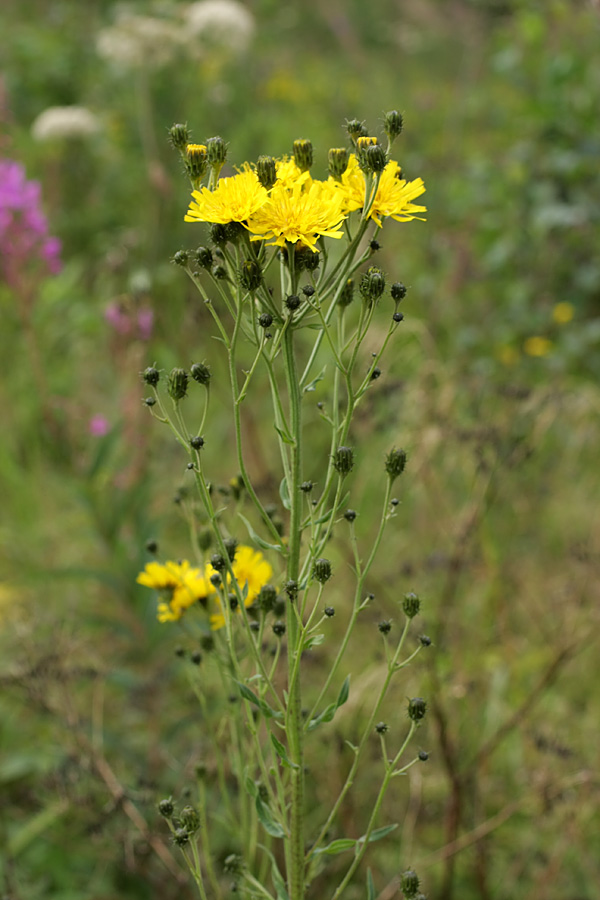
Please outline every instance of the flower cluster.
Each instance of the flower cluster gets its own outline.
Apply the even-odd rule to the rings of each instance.
[[[179,620],[187,609],[195,605],[201,605],[209,611],[211,629],[218,630],[226,624],[221,593],[217,585],[219,580],[215,576],[219,568],[208,562],[203,569],[192,567],[187,559],[178,562],[168,561],[163,564],[154,561],[147,564],[136,580],[140,584],[158,591],[163,596],[158,605],[157,615],[159,622],[170,622]],[[262,587],[271,579],[274,570],[261,553],[248,546],[237,546],[231,569],[239,590],[245,594],[245,606],[250,607],[258,596]],[[225,581],[227,592],[232,587],[231,576],[228,572]]]
[[[272,160],[273,179],[267,176],[269,157],[262,157],[254,167],[246,162],[234,176],[209,181],[208,186],[199,187],[197,180],[185,221],[226,225],[239,222],[249,233],[251,241],[265,241],[274,246],[297,245],[318,253],[317,241],[323,237],[341,238],[343,221],[354,211],[359,211],[363,220],[372,220],[380,228],[385,217],[403,222],[418,218],[427,209],[413,202],[426,191],[422,178],[409,181],[403,179],[400,164],[389,158],[375,138],[361,137],[358,141],[356,154],[342,150],[330,150],[330,175],[326,181],[313,179],[309,173],[312,162],[312,147],[309,141],[295,141],[293,157]]]
[[[12,283],[22,269],[30,269],[34,261],[40,261],[51,274],[60,270],[60,243],[57,238],[49,236],[47,221],[40,207],[41,191],[39,183],[27,180],[24,167],[18,162],[8,159],[0,159],[0,270],[8,282]]]

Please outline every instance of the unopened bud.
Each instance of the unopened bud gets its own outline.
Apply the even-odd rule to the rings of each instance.
[[[159,370],[154,367],[147,367],[142,374],[142,378],[145,383],[152,386],[156,386],[160,379],[160,374]]]
[[[391,296],[396,302],[400,302],[406,296],[407,290],[406,286],[400,282],[396,282],[391,285],[390,290]]]
[[[265,584],[260,590],[258,597],[258,605],[263,612],[270,612],[274,607],[277,597],[276,589],[271,584]]]
[[[324,558],[320,558],[315,561],[313,569],[313,574],[316,580],[321,584],[325,584],[330,578],[332,573],[330,560]]]
[[[293,142],[293,154],[296,165],[301,172],[309,171],[313,163],[313,150],[312,143],[308,140],[304,140],[300,139]]]
[[[380,298],[384,291],[385,287],[385,276],[383,272],[379,267],[372,266],[362,275],[359,288],[361,295],[369,307]]]
[[[399,136],[403,129],[403,116],[398,110],[391,110],[384,115],[384,130],[391,144],[395,138]]]
[[[181,152],[185,152],[185,151],[190,139],[190,132],[187,124],[173,124],[168,132],[168,138],[169,142],[173,147]]]
[[[417,722],[421,721],[425,716],[427,709],[427,703],[423,698],[417,697],[409,700],[407,711],[409,717],[412,721]]]
[[[198,812],[191,806],[187,806],[182,809],[179,818],[181,823],[188,831],[191,835],[200,828],[200,820]]]
[[[241,287],[250,292],[256,291],[261,284],[263,276],[261,266],[254,260],[245,260],[242,264],[239,271],[238,276]]]
[[[402,603],[403,610],[407,618],[411,619],[418,615],[420,611],[420,598],[415,592],[409,592],[404,595]]]
[[[209,271],[213,264],[213,254],[209,247],[199,246],[195,252],[195,257],[196,261],[200,267]]]
[[[346,130],[353,143],[356,145],[358,138],[368,135],[368,130],[365,125],[365,123],[357,119],[353,119],[346,122]]]
[[[385,469],[392,482],[404,472],[407,460],[407,453],[402,449],[397,449],[393,448],[387,455],[385,465]]]
[[[188,251],[183,249],[178,251],[174,254],[171,261],[175,264],[183,267],[187,265],[189,261],[190,255]]]
[[[416,873],[412,870],[406,870],[401,875],[400,881],[402,890],[405,896],[406,900],[414,900],[419,889],[420,882]]]
[[[221,169],[227,158],[227,146],[224,140],[219,136],[214,136],[216,137],[209,138],[206,143],[206,153],[208,165],[219,170]]]
[[[262,186],[269,190],[273,187],[277,179],[276,164],[274,157],[263,155],[258,158],[256,166],[256,174]]]
[[[365,167],[371,172],[378,174],[384,171],[388,161],[387,155],[381,145],[377,144],[366,147],[364,154]]]
[[[273,316],[268,313],[262,313],[259,317],[258,321],[259,325],[263,328],[267,328],[271,326],[273,322]]]
[[[328,157],[328,162],[329,174],[335,179],[339,181],[346,170],[348,165],[349,156],[346,148],[333,148],[329,150]]]
[[[211,373],[209,367],[202,363],[194,363],[190,369],[190,373],[195,381],[205,386],[209,385],[211,378]]]
[[[207,169],[207,146],[200,144],[188,144],[186,148],[186,167],[189,177],[193,181],[195,186],[198,186],[200,182],[206,173]]]
[[[169,396],[175,401],[178,401],[182,399],[186,396],[188,384],[188,376],[185,370],[181,368],[173,368],[168,377],[168,385],[167,387]]]
[[[354,281],[352,278],[348,278],[342,289],[338,298],[337,302],[340,307],[345,308],[351,304],[354,298]]]
[[[344,446],[339,447],[334,455],[334,460],[333,464],[335,469],[340,475],[344,476],[348,474],[352,471],[354,464],[354,452],[352,448]]]
[[[174,810],[174,804],[171,798],[167,798],[161,800],[158,804],[158,810],[161,815],[166,818],[171,818],[173,814]]]

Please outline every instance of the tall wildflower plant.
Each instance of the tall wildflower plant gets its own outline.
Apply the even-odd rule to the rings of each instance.
[[[145,401],[154,417],[169,427],[189,459],[202,512],[190,511],[193,560],[149,562],[137,580],[158,593],[158,620],[182,626],[197,642],[190,658],[200,676],[191,680],[203,714],[203,747],[212,743],[213,759],[198,766],[198,796],[186,807],[164,798],[158,806],[187,862],[202,899],[220,897],[233,880],[241,896],[301,900],[331,857],[344,854],[347,861],[331,899],[338,900],[356,876],[371,843],[391,833],[396,824],[381,822],[382,799],[391,781],[428,755],[409,753],[410,741],[425,716],[426,702],[418,696],[407,701],[402,737],[390,747],[387,723],[378,720],[390,684],[430,641],[411,634],[411,621],[419,612],[419,597],[412,593],[396,598],[405,624],[398,639],[391,639],[389,622],[379,623],[385,650],[385,673],[357,743],[350,746],[354,758],[335,802],[316,825],[306,812],[306,779],[315,744],[350,696],[349,653],[357,620],[372,600],[366,584],[394,508],[392,486],[405,473],[406,452],[394,447],[381,462],[382,514],[371,546],[361,547],[355,529],[356,511],[349,507],[353,470],[363,451],[350,442],[354,412],[379,372],[378,365],[404,316],[399,309],[407,289],[370,262],[386,221],[409,222],[426,210],[415,203],[426,189],[421,179],[406,181],[390,150],[402,129],[402,117],[395,110],[384,117],[387,140],[371,136],[360,121],[347,122],[349,146],[329,150],[329,175],[324,181],[312,177],[313,149],[308,140],[296,140],[290,157],[243,163],[231,177],[221,177],[228,149],[220,137],[192,144],[187,126],[173,125],[169,138],[181,156],[193,189],[186,217],[191,231],[205,224],[209,239],[194,251],[180,250],[173,259],[192,281],[214,322],[215,334],[227,361],[239,475],[229,487],[235,504],[226,505],[214,489],[204,450],[209,439],[211,368],[203,361],[165,373],[153,365],[142,373],[149,395]],[[259,370],[269,381],[284,521],[276,518],[249,474],[240,409],[260,387]],[[321,413],[330,431],[330,448],[317,482],[305,478],[304,401],[324,374],[317,371],[326,355],[331,376],[331,411]],[[381,783],[359,835],[344,834],[339,812],[372,739],[381,744]],[[354,596],[350,603],[336,602],[336,573],[327,553],[334,529],[346,539],[353,560]],[[217,785],[220,795],[213,821],[226,829],[234,851],[218,867],[213,850],[207,796]],[[387,331],[367,373],[358,369],[357,359],[373,322],[387,320]],[[321,644],[328,650],[329,670],[316,691],[304,676],[308,651]],[[205,391],[204,411],[198,428],[186,419],[186,398],[191,391]],[[327,649],[326,623],[335,613],[345,618],[340,643]],[[400,877],[405,897],[422,897],[416,874],[409,869]],[[219,710],[216,696],[240,701]],[[367,870],[368,897],[375,897],[374,878]],[[243,371],[239,363],[242,350],[252,361]],[[222,682],[220,696],[210,679]]]

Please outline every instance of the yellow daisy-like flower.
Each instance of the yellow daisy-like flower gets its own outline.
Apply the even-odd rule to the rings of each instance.
[[[180,562],[168,561],[164,564],[156,562],[148,563],[136,579],[138,583],[166,594],[168,599],[158,604],[158,619],[162,622],[178,620],[185,610],[197,602],[206,599],[210,593],[215,590],[209,580],[204,578],[200,569],[191,567],[189,561],[185,560]]]
[[[237,549],[236,554],[232,567],[236,581],[242,591],[246,588],[247,592],[244,605],[249,608],[257,597],[262,587],[269,582],[273,574],[273,569],[269,562],[265,560],[262,554],[250,547],[241,545]],[[217,630],[225,626],[225,618],[220,597],[217,602],[218,611],[211,615],[210,620],[212,630]],[[213,571],[211,566],[207,566],[207,583]]]
[[[290,189],[297,183],[304,185],[312,184],[312,179],[309,171],[302,172],[296,164],[295,160],[291,157],[285,157],[276,161],[277,184]]]
[[[390,217],[399,221],[408,221],[421,217],[415,214],[426,211],[426,207],[415,205],[412,201],[425,192],[425,187],[421,178],[408,182],[401,178],[401,168],[397,162],[391,160],[383,171],[369,215],[381,228],[381,217]],[[351,154],[346,172],[342,176],[341,184],[330,178],[330,182],[344,194],[344,209],[348,213],[365,206],[366,182],[365,177],[359,166],[356,156]]]
[[[244,222],[259,209],[268,200],[268,194],[266,190],[260,183],[255,172],[248,168],[236,175],[228,178],[221,178],[215,190],[210,192],[207,187],[192,192],[192,199],[187,213],[183,219],[187,222],[194,222],[199,221],[213,223],[226,224],[232,222]]]
[[[289,189],[278,181],[272,189],[268,200],[248,221],[247,226],[252,235],[251,240],[269,240],[272,245],[284,246],[286,242],[295,243],[299,242],[317,253],[316,242],[320,236],[342,238],[341,223],[346,216],[343,207],[344,195],[328,182],[313,181],[306,185],[296,180]]]
[[[563,301],[556,304],[553,309],[552,315],[553,321],[559,324],[566,324],[574,318],[575,310],[573,304]]]
[[[548,338],[541,336],[532,336],[525,341],[523,347],[525,353],[530,356],[535,357],[543,357],[549,354],[554,343]]]

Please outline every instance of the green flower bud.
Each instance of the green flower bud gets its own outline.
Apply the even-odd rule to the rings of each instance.
[[[190,439],[190,444],[194,450],[199,450],[204,446],[205,442],[203,436],[195,436]]]
[[[303,481],[300,486],[300,490],[304,493],[309,493],[313,490],[314,485],[312,481]]]
[[[400,282],[396,282],[391,285],[390,290],[391,295],[393,300],[400,302],[406,296],[407,290],[406,286]]]
[[[329,606],[324,608],[324,613],[329,619],[335,615],[335,610],[333,607]]]
[[[406,466],[407,458],[406,452],[402,449],[397,449],[393,448],[387,455],[385,465],[385,469],[392,482],[403,473]]]
[[[343,515],[346,520],[351,523],[354,522],[357,516],[357,512],[354,510],[349,508],[345,511]]]
[[[284,584],[284,589],[290,599],[293,600],[297,597],[299,588],[299,583],[295,580],[291,579]]]
[[[263,328],[267,328],[271,326],[273,322],[273,318],[271,314],[267,313],[262,313],[259,317],[258,321],[259,325]]]
[[[405,896],[406,900],[413,900],[418,892],[420,883],[418,876],[413,870],[406,870],[401,875],[401,888]]]
[[[369,307],[380,298],[384,291],[385,287],[385,277],[383,271],[378,267],[372,266],[362,275],[359,288],[361,295]]]
[[[232,875],[240,875],[244,868],[244,862],[242,857],[237,854],[230,854],[225,859],[223,865],[225,872]]]
[[[352,278],[348,278],[339,295],[337,302],[340,307],[344,309],[351,304],[354,298],[354,281]]]
[[[285,634],[286,630],[286,624],[282,621],[276,621],[272,627],[273,632],[277,637],[281,637]]]
[[[161,815],[166,818],[171,818],[173,814],[174,810],[174,804],[171,798],[167,798],[161,800],[158,804],[158,810]]]
[[[262,186],[269,190],[273,187],[277,179],[276,166],[276,162],[274,158],[270,156],[263,155],[258,158],[256,166],[256,174]]]
[[[309,271],[314,271],[318,268],[320,261],[320,254],[316,252],[307,247],[305,253],[301,257],[303,260],[303,268]]]
[[[147,367],[142,374],[142,378],[145,383],[152,386],[156,386],[160,379],[160,374],[159,370],[154,367]]]
[[[195,260],[200,267],[209,271],[213,264],[213,258],[212,251],[208,248],[200,245],[195,252]]]
[[[211,373],[209,367],[202,363],[194,363],[190,369],[190,373],[195,381],[205,386],[209,385],[211,378]]]
[[[407,592],[404,596],[402,603],[403,610],[407,618],[411,619],[418,615],[420,611],[420,598],[415,592]]]
[[[210,226],[210,240],[217,246],[224,246],[227,242],[227,235],[225,225],[218,223],[212,223]]]
[[[285,300],[285,306],[292,312],[296,311],[300,307],[301,303],[300,297],[296,295],[288,295]]]
[[[432,641],[430,637],[428,635],[422,634],[424,635],[420,635],[419,640],[422,646],[427,647],[431,646]]]
[[[227,271],[225,267],[221,265],[217,265],[213,267],[212,272],[213,277],[218,280],[225,280],[228,276]]]
[[[389,726],[385,722],[381,721],[375,725],[375,729],[376,733],[380,734],[384,734],[389,730]]]
[[[421,721],[425,716],[427,709],[427,702],[422,698],[417,697],[409,700],[407,711],[410,719],[415,722]]]
[[[387,155],[381,145],[376,144],[374,145],[368,146],[364,152],[364,160],[367,170],[376,174],[383,172],[387,164],[388,160]]]
[[[334,455],[334,460],[333,464],[336,471],[343,476],[347,475],[352,471],[354,464],[354,452],[352,448],[344,446],[339,447]]]
[[[173,257],[171,261],[175,264],[183,267],[187,265],[189,261],[190,255],[188,251],[183,249],[176,252]]]
[[[224,227],[227,241],[235,245],[239,242],[239,240],[246,232],[246,230],[240,222],[229,222]]]
[[[346,120],[346,129],[348,134],[354,145],[356,145],[358,138],[364,136],[368,136],[368,130],[365,125],[365,123],[357,119]]]
[[[151,407],[155,405],[157,400],[153,397],[148,397],[143,400],[143,402],[146,406]]]
[[[188,376],[185,370],[181,368],[173,368],[168,377],[168,384],[167,388],[169,396],[175,401],[179,401],[186,396],[188,384]]]
[[[328,164],[329,174],[335,179],[339,181],[347,168],[349,159],[349,155],[346,148],[333,148],[329,150],[328,157]]]
[[[200,818],[198,812],[191,806],[187,806],[182,809],[179,817],[181,825],[185,827],[191,835],[200,829]]]
[[[184,153],[191,137],[187,124],[173,124],[168,132],[168,141],[173,147],[183,153]]]
[[[174,843],[181,847],[185,846],[189,842],[190,836],[186,828],[182,827],[176,829],[173,834],[173,839]]]
[[[429,754],[427,751],[421,750],[418,755],[419,760],[424,762],[428,760],[429,758]]]
[[[258,596],[258,604],[261,610],[266,613],[270,612],[274,607],[277,597],[277,591],[272,585],[266,584],[261,589]]]
[[[235,558],[238,545],[238,541],[234,538],[225,538],[224,543],[230,563],[233,562]]]
[[[242,264],[239,270],[238,275],[239,285],[245,290],[251,292],[256,291],[262,282],[262,270],[260,265],[254,260],[245,260]]]
[[[145,548],[149,554],[150,553],[156,555],[158,551],[158,542],[154,539],[150,539],[145,543]]]
[[[198,188],[200,182],[206,173],[207,169],[207,149],[204,145],[196,144],[188,144],[185,151],[186,169],[190,178]]]
[[[315,579],[321,584],[325,584],[330,578],[332,573],[330,560],[323,558],[319,558],[314,562],[313,573]]]
[[[384,130],[391,144],[401,133],[403,129],[403,117],[401,113],[396,110],[391,110],[384,115]]]
[[[190,655],[190,659],[193,664],[197,666],[201,665],[202,659],[202,654],[199,650],[194,650]]]
[[[301,172],[309,171],[313,163],[313,150],[312,143],[308,140],[304,140],[300,139],[293,142],[293,154],[296,165]]]
[[[210,562],[214,570],[219,573],[226,569],[226,562],[223,556],[219,553],[216,553],[211,556]]]
[[[224,141],[219,135],[206,140],[206,154],[208,165],[220,171],[226,160],[227,156],[227,146]]]
[[[388,620],[383,620],[378,625],[378,629],[383,635],[387,635],[391,631],[392,623]]]

